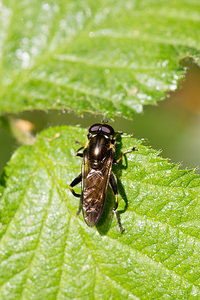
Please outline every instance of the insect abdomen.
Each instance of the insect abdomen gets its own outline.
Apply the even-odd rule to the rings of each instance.
[[[104,187],[105,183],[101,171],[97,171],[91,170],[86,179],[86,183],[85,188],[84,187],[82,198],[83,196],[83,202],[82,206],[83,210],[83,215],[85,220],[87,224],[88,225],[92,227],[93,226],[97,223],[101,215],[103,208],[105,200],[105,196]]]

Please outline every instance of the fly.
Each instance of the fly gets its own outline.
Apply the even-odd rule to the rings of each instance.
[[[76,155],[83,158],[82,170],[78,177],[75,178],[70,185],[70,189],[73,195],[80,198],[79,211],[78,209],[77,216],[82,211],[84,219],[87,225],[91,227],[97,224],[102,214],[103,209],[105,202],[109,183],[115,195],[115,206],[113,210],[120,232],[124,230],[120,223],[116,212],[118,205],[118,192],[116,178],[112,171],[112,163],[118,163],[121,159],[123,154],[133,151],[135,148],[121,153],[120,157],[116,160],[114,157],[115,151],[115,146],[117,135],[115,135],[114,129],[110,125],[102,123],[103,124],[95,124],[90,127],[87,135],[88,141],[86,147],[82,147],[77,151]],[[73,188],[75,186],[82,181],[82,191],[80,195],[76,193]],[[83,153],[78,152],[84,148]]]

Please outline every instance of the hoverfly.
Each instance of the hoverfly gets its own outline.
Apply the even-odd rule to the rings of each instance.
[[[82,168],[82,172],[74,179],[70,185],[70,189],[73,195],[80,198],[79,211],[78,209],[77,215],[82,211],[84,219],[87,225],[91,227],[97,224],[102,214],[103,208],[105,203],[108,186],[109,183],[115,195],[115,206],[113,210],[120,232],[124,230],[120,224],[116,211],[118,206],[118,194],[116,178],[112,171],[112,163],[118,163],[121,159],[123,154],[133,151],[135,148],[121,153],[121,155],[118,160],[114,159],[116,138],[114,130],[110,125],[102,123],[103,124],[95,124],[90,127],[87,134],[88,140],[86,147],[81,147],[75,155],[83,158]],[[80,195],[76,193],[73,188],[76,185],[82,181],[82,191]],[[78,152],[84,148],[83,153]]]

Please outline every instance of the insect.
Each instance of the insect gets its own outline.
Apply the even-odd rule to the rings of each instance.
[[[123,154],[133,151],[135,148],[121,153],[120,157],[117,159],[114,158],[115,150],[115,146],[117,135],[115,135],[114,129],[110,125],[103,123],[99,124],[95,124],[90,127],[87,135],[88,141],[86,147],[79,148],[75,155],[83,158],[82,168],[82,172],[74,179],[70,185],[70,189],[73,195],[80,198],[79,211],[78,209],[77,215],[82,211],[84,219],[87,225],[91,227],[97,224],[102,214],[103,209],[105,202],[109,183],[115,195],[115,206],[113,210],[120,232],[124,230],[120,224],[116,211],[118,206],[118,192],[116,178],[112,171],[112,163],[118,163],[121,159]],[[82,191],[80,195],[76,193],[73,188],[75,186],[82,181]],[[83,153],[78,152],[84,148]]]

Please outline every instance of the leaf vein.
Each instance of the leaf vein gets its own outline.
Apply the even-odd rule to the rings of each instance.
[[[14,221],[13,221],[23,202],[23,200],[28,190],[28,188],[32,179],[33,179],[33,176],[37,168],[36,166],[33,170],[33,172],[31,173],[26,185],[26,189],[24,189],[22,193],[20,198],[22,199],[18,204],[18,206],[17,206],[14,214],[11,219],[10,219],[8,224],[5,225],[6,227],[5,231],[4,231],[0,241],[0,243],[3,241],[4,237],[9,229],[11,225]],[[6,194],[2,195],[5,196],[5,195]]]
[[[38,235],[38,236],[34,250],[33,254],[30,260],[29,267],[28,265],[26,277],[23,284],[22,285],[21,293],[20,298],[21,299],[23,298],[23,294],[25,290],[25,287],[29,277],[31,269],[34,259],[36,255],[36,253],[40,243],[40,239],[42,235],[43,230],[46,218],[47,218],[48,214],[48,209],[50,206],[52,201],[53,195],[53,185],[52,183],[52,188],[50,192],[49,199],[48,203],[46,205],[44,214],[41,222],[40,231]]]
[[[64,270],[64,263],[65,255],[67,244],[67,240],[70,226],[71,218],[70,216],[66,231],[65,236],[66,234],[65,241],[65,246],[63,248],[63,252],[61,266],[61,270],[59,279],[58,284],[58,286],[55,296],[56,299],[59,299],[59,294],[61,290],[60,288],[61,286],[62,278]]]

